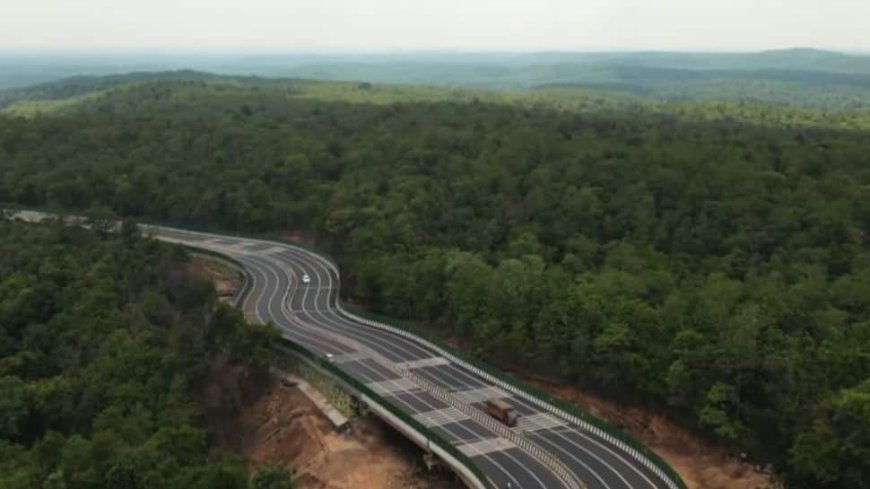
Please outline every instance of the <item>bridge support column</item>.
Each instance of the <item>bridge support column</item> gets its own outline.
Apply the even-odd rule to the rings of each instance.
[[[423,455],[423,459],[426,466],[429,471],[436,469],[441,469],[445,468],[445,466],[441,459],[437,457],[437,456],[430,452],[425,452]]]
[[[352,411],[360,417],[365,416],[369,413],[369,408],[367,404],[357,396],[351,394],[351,405]]]

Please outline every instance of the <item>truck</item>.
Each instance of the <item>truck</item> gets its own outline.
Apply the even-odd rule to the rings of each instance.
[[[511,427],[516,426],[518,414],[512,406],[503,400],[497,399],[490,399],[485,402],[486,412],[491,416],[497,419],[507,426]]]

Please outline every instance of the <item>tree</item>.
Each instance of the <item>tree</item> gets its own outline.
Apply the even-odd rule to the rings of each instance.
[[[829,399],[870,377],[870,249],[866,238],[870,214],[866,157],[870,152],[868,112],[808,111],[750,103],[648,105],[579,93],[477,94],[475,103],[464,93],[382,87],[370,90],[295,81],[186,80],[169,77],[121,85],[96,97],[64,102],[62,111],[25,118],[0,116],[0,199],[27,205],[57,205],[77,214],[91,208],[128,216],[305,236],[339,260],[348,298],[379,311],[421,323],[507,369],[565,379],[686,414],[686,424],[720,433],[732,447],[793,475],[800,470],[787,452],[799,435],[809,440],[831,430]],[[0,221],[0,376],[18,376],[26,385],[27,415],[10,408],[17,441],[45,439],[47,429],[85,436],[82,427],[94,426],[95,461],[125,447],[125,440],[147,440],[162,429],[180,430],[198,420],[196,404],[184,396],[221,352],[250,366],[266,366],[269,331],[250,328],[241,317],[215,305],[210,284],[184,273],[183,257],[163,251],[126,224],[120,239],[109,233],[98,239],[71,230],[23,229]],[[828,463],[843,475],[859,466],[843,440],[832,436]],[[156,467],[196,458],[197,448],[163,459],[156,449],[139,455]],[[124,465],[109,459],[104,466],[124,480]]]
[[[26,385],[19,377],[13,376],[0,377],[0,438],[7,439],[13,439],[21,433],[22,423],[28,415],[29,409],[27,399]]]
[[[821,488],[867,487],[870,482],[870,379],[852,388],[842,390],[824,404],[810,428],[799,435],[790,451],[791,464],[800,481]]]
[[[103,233],[72,226],[37,226],[0,221],[0,328],[3,340],[0,356],[0,488],[82,489],[160,487],[187,487],[245,489],[248,476],[240,466],[213,455],[205,440],[202,407],[198,402],[202,372],[219,360],[223,366],[232,357],[249,371],[260,372],[268,365],[268,345],[276,339],[275,331],[248,325],[239,311],[217,303],[210,283],[194,281],[185,250],[137,237],[135,233]]]
[[[732,404],[735,403],[735,388],[725,383],[718,382],[711,387],[706,396],[705,402],[698,414],[699,421],[704,425],[711,428],[718,436],[728,439],[737,439],[742,428],[738,422],[732,419],[729,413]]]
[[[270,465],[258,468],[253,474],[250,479],[248,489],[294,489],[293,478],[293,472],[279,466]]]

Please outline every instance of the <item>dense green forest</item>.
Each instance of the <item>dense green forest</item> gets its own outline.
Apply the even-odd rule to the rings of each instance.
[[[199,401],[202,382],[215,362],[234,362],[258,372],[266,371],[270,331],[248,325],[237,310],[216,304],[212,284],[186,271],[187,253],[139,236],[135,226],[126,225],[122,233],[110,236],[60,225],[37,226],[0,220],[0,489],[67,488],[289,489],[293,486],[288,471],[267,467],[249,476],[243,460],[210,448]]]
[[[583,110],[559,110],[548,104],[501,103],[483,98],[367,102],[378,87],[356,86],[328,93],[292,82],[163,80],[130,84],[36,116],[0,118],[0,200],[31,206],[81,210],[106,206],[123,215],[257,232],[305,231],[339,260],[348,279],[345,294],[371,308],[427,325],[470,346],[475,353],[505,368],[548,376],[629,401],[655,406],[760,461],[772,461],[791,488],[849,489],[870,487],[870,140],[866,131],[837,129],[827,124],[794,124],[792,109],[745,105],[745,118],[704,118],[605,101],[585,103]]]
[[[508,105],[537,110],[552,110],[600,116],[606,112],[621,117],[636,113],[646,116],[654,114],[694,121],[710,121],[741,122],[790,128],[803,127],[819,127],[854,130],[870,130],[870,108],[843,110],[791,107],[742,101],[653,101],[614,92],[555,86],[546,89],[501,91],[444,88],[410,85],[377,85],[366,83],[329,82],[293,79],[289,80],[251,77],[229,77],[186,70],[163,73],[141,73],[104,77],[78,77],[16,90],[0,91],[0,114],[27,117],[97,110],[115,112],[150,99],[156,99],[165,106],[171,102],[182,108],[206,102],[215,97],[236,100],[243,98],[264,103],[288,98],[359,104],[393,105],[399,103],[424,102],[479,103]],[[175,83],[171,86],[160,88],[163,83]]]

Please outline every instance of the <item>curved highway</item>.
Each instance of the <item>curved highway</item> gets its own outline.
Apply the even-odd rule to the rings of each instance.
[[[647,460],[599,432],[565,416],[525,394],[519,394],[427,342],[346,313],[338,301],[340,279],[337,268],[330,262],[307,250],[274,242],[194,232],[164,227],[146,226],[146,230],[159,239],[216,252],[233,258],[244,266],[249,276],[249,290],[241,306],[248,317],[264,323],[271,322],[288,338],[321,355],[331,355],[336,365],[371,388],[389,402],[440,434],[468,456],[499,488],[530,489],[553,489],[576,486],[576,481],[582,481],[590,489],[675,489],[675,485]],[[517,426],[509,429],[487,416],[482,409],[483,401],[492,398],[503,398],[521,414]],[[561,467],[571,473],[569,479],[559,474]],[[307,284],[301,280],[306,274],[311,279]]]

